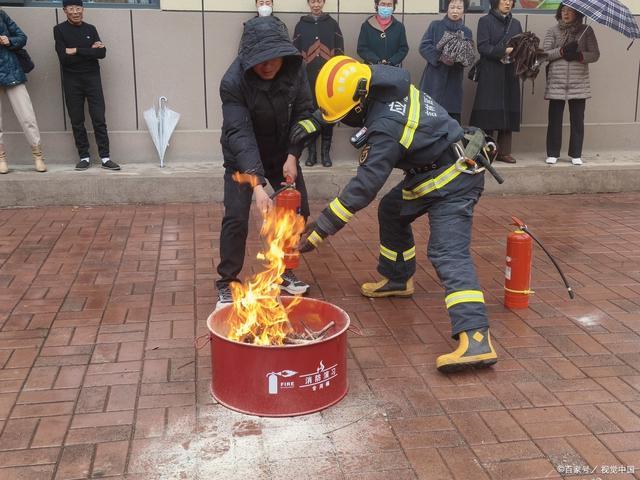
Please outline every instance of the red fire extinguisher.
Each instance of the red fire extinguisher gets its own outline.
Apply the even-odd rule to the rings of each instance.
[[[278,190],[274,195],[275,208],[281,208],[295,212],[296,214],[300,214],[301,204],[301,193],[296,189],[292,179],[288,176],[285,180],[286,184],[283,188]],[[300,254],[297,250],[294,250],[285,252],[284,261],[286,269],[294,269],[299,266]]]
[[[504,294],[504,306],[513,309],[520,309],[529,307],[529,298],[532,293],[531,286],[531,278],[533,255],[533,240],[537,243],[548,256],[558,271],[567,289],[570,298],[574,299],[574,293],[560,267],[556,261],[539,241],[529,230],[526,224],[516,217],[512,217],[513,223],[518,228],[507,236],[507,245]]]

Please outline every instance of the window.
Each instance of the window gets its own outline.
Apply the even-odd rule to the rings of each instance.
[[[84,0],[84,7],[118,7],[135,8],[139,7],[144,8],[159,8],[159,4],[160,0]],[[6,3],[21,4],[28,6],[42,6],[59,7],[63,4],[61,0],[10,0]],[[6,0],[2,0],[0,4],[4,4]]]

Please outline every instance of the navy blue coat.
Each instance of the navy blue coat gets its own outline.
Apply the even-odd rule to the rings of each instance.
[[[478,50],[481,56],[478,73],[478,84],[470,124],[480,128],[489,133],[493,130],[503,130],[520,131],[520,83],[515,74],[514,63],[504,64],[500,61],[505,55],[507,42],[515,35],[522,33],[521,23],[510,14],[504,17],[495,10],[491,10],[488,14],[480,18],[477,31],[477,38]]]
[[[464,67],[459,63],[449,66],[439,61],[441,51],[437,49],[437,45],[446,31],[456,32],[462,30],[466,39],[472,39],[472,31],[465,26],[462,21],[454,22],[446,16],[441,20],[431,22],[421,41],[420,48],[420,53],[427,61],[427,65],[423,74],[420,86],[421,90],[429,95],[449,113],[460,114],[462,110],[463,84]]]
[[[19,63],[14,51],[23,48],[27,42],[27,37],[21,29],[17,25],[4,11],[0,11],[0,35],[9,37],[11,45],[8,47],[0,46],[0,85],[5,87],[18,85],[26,82],[27,78]]]
[[[404,60],[408,53],[409,49],[406,36],[405,26],[394,17],[390,25],[383,31],[379,25],[375,15],[367,19],[362,25],[358,40],[357,50],[358,54],[366,64],[380,64],[384,59],[389,65],[398,66]]]

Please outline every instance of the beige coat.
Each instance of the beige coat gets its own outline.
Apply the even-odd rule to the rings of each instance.
[[[598,61],[600,54],[596,38],[593,29],[589,26],[582,24],[578,24],[574,27],[563,29],[560,22],[548,30],[543,43],[543,49],[548,56],[547,81],[545,92],[545,99],[554,100],[586,99],[591,97],[588,64]],[[582,53],[583,59],[569,62],[561,57],[560,50],[565,44],[572,41],[578,41],[578,51]]]

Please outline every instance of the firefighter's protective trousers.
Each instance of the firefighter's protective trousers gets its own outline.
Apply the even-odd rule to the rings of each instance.
[[[474,208],[483,190],[484,174],[470,175],[454,171],[456,165],[442,168],[430,174],[406,179],[384,196],[380,203],[378,213],[381,244],[378,269],[379,273],[390,279],[401,282],[408,280],[416,271],[416,249],[412,228],[414,221],[428,214],[430,231],[427,253],[445,289],[445,301],[452,324],[452,334],[455,338],[459,332],[489,326],[483,296],[470,253],[473,213]],[[454,179],[449,178],[457,173]]]

